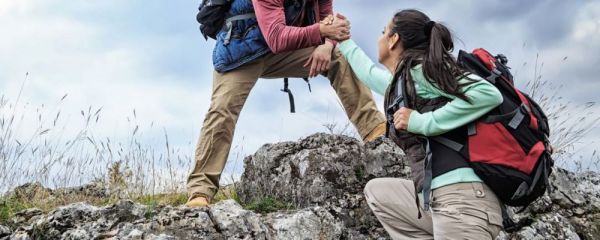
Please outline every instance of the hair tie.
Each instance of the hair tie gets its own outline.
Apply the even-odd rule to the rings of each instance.
[[[429,38],[430,37],[434,26],[435,26],[436,22],[434,21],[430,21],[425,24],[424,31],[425,35]]]

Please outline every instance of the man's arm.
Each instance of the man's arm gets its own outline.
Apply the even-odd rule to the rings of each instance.
[[[286,51],[294,50],[314,46],[320,45],[322,42],[319,23],[314,24],[306,27],[295,27],[286,25],[283,0],[252,0],[260,29],[269,47],[274,54]]]
[[[333,8],[332,4],[333,0],[319,0],[319,21],[323,20],[329,16],[332,16],[333,14]],[[330,42],[335,46],[337,45],[337,41],[329,39],[325,39]]]
[[[319,20],[323,20],[324,19],[328,16],[333,15],[333,11],[332,2],[334,0],[319,0]]]

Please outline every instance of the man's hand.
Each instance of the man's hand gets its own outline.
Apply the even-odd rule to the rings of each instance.
[[[410,116],[413,110],[405,107],[401,107],[394,115],[394,127],[398,130],[407,130]]]
[[[305,64],[304,67],[310,67],[309,73],[308,77],[310,78],[314,77],[323,72],[329,70],[329,66],[331,61],[331,57],[332,51],[334,47],[332,43],[328,41],[325,43],[319,46],[315,49],[310,57]]]
[[[346,17],[340,14],[336,14],[335,18],[331,15],[327,17],[320,22],[320,28],[321,36],[327,38],[338,41],[342,41],[346,40],[350,38],[350,22],[346,18]]]
[[[328,15],[328,16],[321,20],[320,23],[325,25],[329,25],[333,24],[333,22],[335,19],[336,18],[332,15]]]

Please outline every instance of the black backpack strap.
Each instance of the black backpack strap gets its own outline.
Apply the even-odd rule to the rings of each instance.
[[[293,95],[290,89],[289,88],[289,78],[284,78],[284,88],[280,90],[283,92],[285,92],[288,94],[290,105],[290,111],[291,113],[295,113],[295,103]],[[308,84],[309,92],[312,92],[310,83],[308,78],[303,78],[304,81]]]
[[[477,134],[476,124],[475,122],[470,124],[469,124],[467,128],[468,136],[472,136]]]
[[[388,96],[385,97],[388,98],[395,92],[395,98],[390,101],[388,99],[388,106],[384,106],[387,120],[388,120],[386,125],[388,129],[394,129],[395,132],[398,133],[398,130],[395,129],[393,119],[394,121],[394,116],[395,112],[399,110],[400,108],[405,106],[405,90],[403,85],[404,81],[401,76],[400,70],[394,74],[392,82],[390,84],[390,88],[387,92]],[[389,131],[386,130],[386,136],[389,136]]]
[[[517,129],[518,127],[523,121],[528,114],[529,110],[529,107],[523,103],[516,109],[511,113],[502,115],[492,115],[485,117],[482,121],[485,123],[494,123],[503,121],[511,119],[507,125],[514,129]]]
[[[295,107],[294,98],[292,93],[290,89],[289,88],[289,80],[288,78],[284,78],[284,88],[280,90],[283,92],[285,92],[288,94],[290,105],[290,111],[291,113],[295,113]]]
[[[225,5],[231,2],[230,0],[204,0],[202,5],[206,6],[210,6]]]
[[[425,166],[423,185],[423,201],[424,203],[423,210],[428,211],[430,207],[431,188],[432,178],[432,152],[431,152],[429,139],[426,139],[425,142],[426,147],[425,148]]]
[[[500,202],[503,222],[504,231],[508,232],[509,233],[516,232],[514,231],[518,230],[518,224],[515,223],[512,219],[508,213],[507,209],[505,204],[501,203]]]
[[[453,150],[460,153],[464,146],[464,144],[459,143],[448,138],[441,136],[436,136],[432,137],[429,137],[429,139],[433,140]]]
[[[310,92],[312,92],[310,83],[308,78],[303,78],[303,80],[307,83],[309,91]]]
[[[249,13],[245,14],[237,15],[226,19],[225,22],[227,30],[227,34],[224,40],[224,45],[228,45],[230,42],[233,26],[233,22],[236,21],[249,19],[253,18],[257,18],[256,17],[255,13]]]

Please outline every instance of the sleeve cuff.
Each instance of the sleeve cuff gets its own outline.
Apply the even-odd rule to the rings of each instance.
[[[337,45],[340,50],[340,51],[345,52],[347,52],[348,49],[352,47],[352,39],[349,39],[338,43]]]
[[[409,118],[407,131],[412,133],[419,134],[424,134],[419,130],[421,130],[423,122],[426,117],[425,115],[420,113],[415,110],[414,109],[411,113]]]

